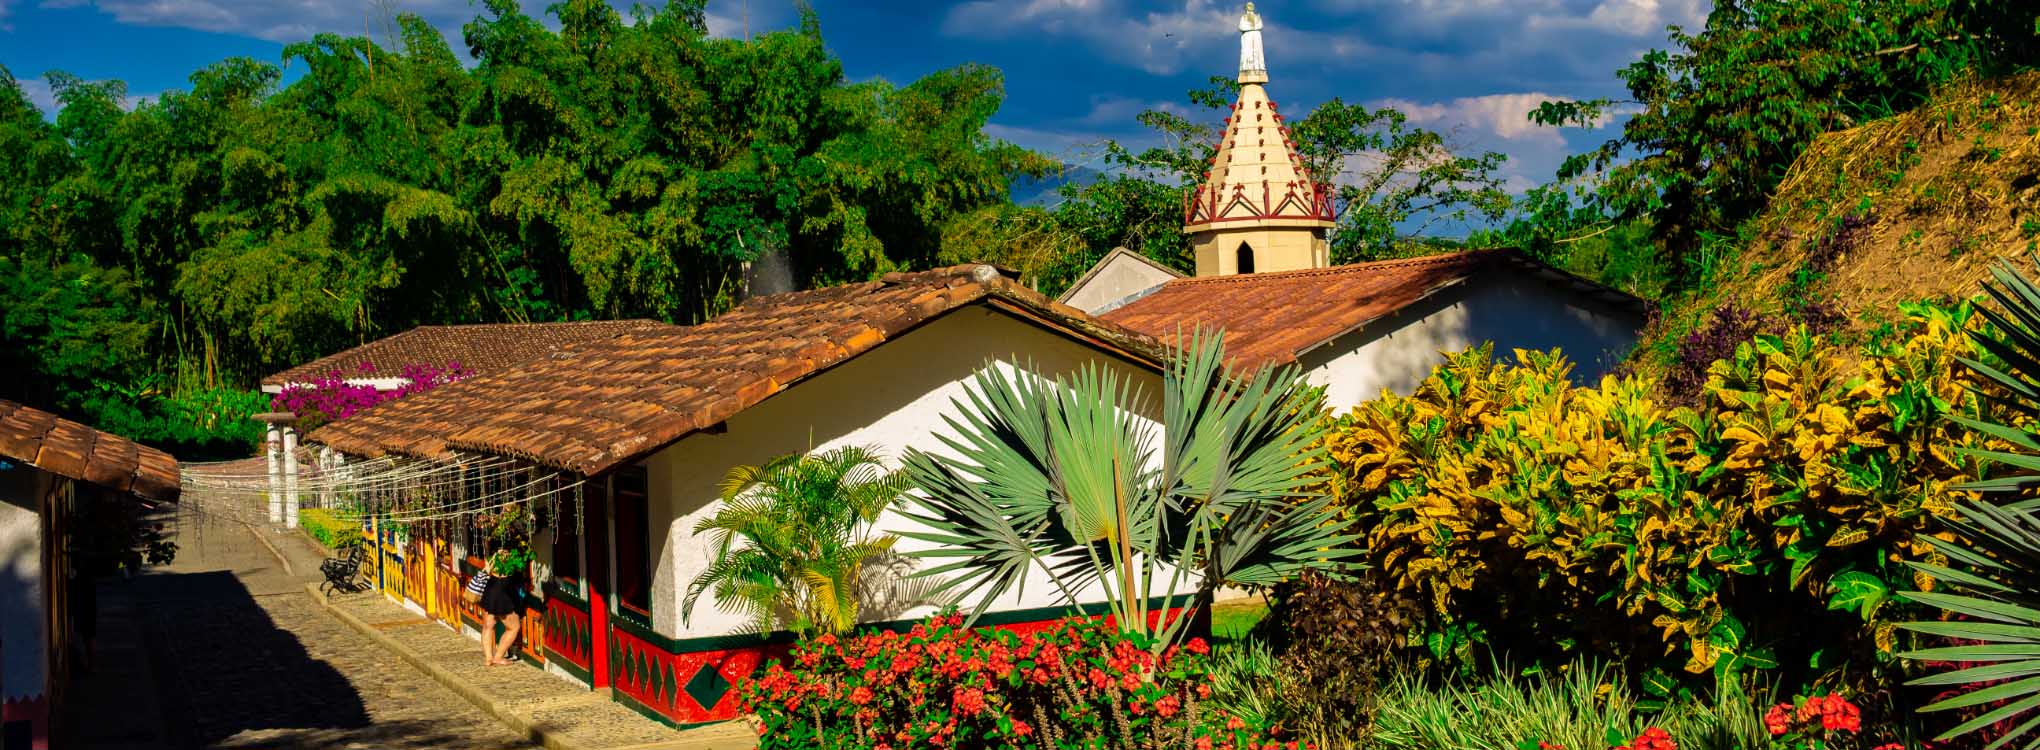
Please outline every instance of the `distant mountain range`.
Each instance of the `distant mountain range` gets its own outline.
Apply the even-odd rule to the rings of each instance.
[[[1066,166],[1061,173],[1038,178],[1023,175],[1013,180],[1008,188],[1013,202],[1020,205],[1045,207],[1052,206],[1061,199],[1059,189],[1066,184],[1081,186],[1095,182],[1104,175],[1098,170],[1081,166]]]

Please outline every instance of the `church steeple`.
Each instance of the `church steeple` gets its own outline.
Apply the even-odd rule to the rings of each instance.
[[[1334,226],[1330,186],[1312,181],[1293,146],[1287,126],[1263,86],[1269,79],[1261,37],[1263,21],[1249,2],[1237,26],[1241,34],[1239,97],[1226,120],[1224,131],[1204,183],[1185,198],[1185,232],[1192,235],[1197,277],[1327,267],[1331,264],[1326,233]]]

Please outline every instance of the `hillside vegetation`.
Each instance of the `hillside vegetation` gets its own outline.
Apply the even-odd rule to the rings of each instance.
[[[1794,164],[1757,227],[1759,237],[1746,248],[1743,267],[1722,285],[1724,290],[1769,295],[1776,304],[1791,305],[1793,294],[1830,297],[1864,313],[1893,309],[1898,301],[1973,294],[1995,259],[2031,252],[2040,233],[2040,73],[2023,73],[2006,79],[1954,85],[1927,107],[1822,137]]]
[[[1731,332],[1720,328],[1774,329],[1796,320],[1848,339],[1872,335],[1898,315],[1900,302],[1973,297],[1997,260],[2027,256],[2040,248],[2040,73],[2025,72],[1998,78],[1964,80],[1944,88],[1917,109],[1820,136],[1792,163],[1766,207],[1717,256],[1704,259],[1710,279],[1682,298],[1668,301],[1664,315],[1637,356],[1640,368],[1675,367],[1682,349]]]

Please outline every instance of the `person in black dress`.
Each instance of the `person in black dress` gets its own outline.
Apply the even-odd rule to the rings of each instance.
[[[521,632],[522,593],[525,587],[526,570],[512,569],[507,550],[500,550],[488,560],[491,576],[478,604],[484,612],[482,637],[487,663],[492,666],[513,663],[509,656]],[[495,626],[500,619],[506,630],[499,642],[495,637]]]

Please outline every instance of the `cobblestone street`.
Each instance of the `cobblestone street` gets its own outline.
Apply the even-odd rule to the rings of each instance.
[[[248,529],[229,520],[195,525],[189,517],[177,540],[181,548],[174,564],[130,581],[104,581],[100,668],[81,680],[67,709],[77,733],[64,747],[461,748],[520,748],[531,743],[326,613],[305,594],[303,577],[288,575]],[[147,664],[120,664],[123,630],[136,625],[134,659],[146,652]],[[144,695],[129,686],[144,680],[155,688]]]

